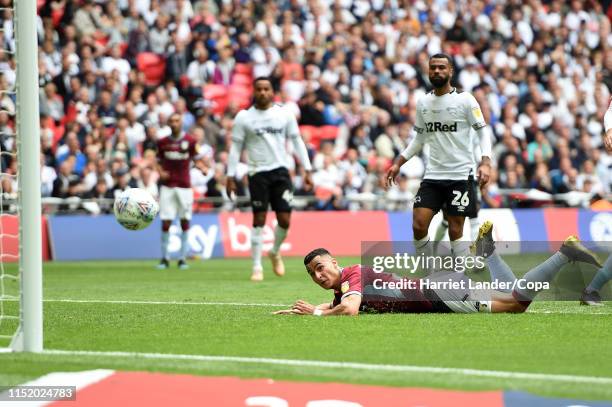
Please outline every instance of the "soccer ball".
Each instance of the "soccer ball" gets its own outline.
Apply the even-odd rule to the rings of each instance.
[[[159,211],[159,206],[157,202],[150,193],[143,189],[139,188],[132,188],[124,191],[116,197],[113,208],[115,217],[119,224],[129,230],[141,230],[147,227],[155,218]]]

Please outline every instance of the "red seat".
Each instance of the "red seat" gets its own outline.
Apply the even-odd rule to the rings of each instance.
[[[214,114],[219,115],[223,115],[229,103],[229,97],[226,95],[227,96],[215,98],[212,102],[212,110]]]
[[[78,113],[76,109],[76,106],[73,101],[68,106],[67,111],[63,118],[61,119],[60,124],[63,126],[67,124],[68,123],[75,121]]]
[[[251,76],[246,74],[240,73],[235,73],[232,77],[231,81],[232,85],[239,85],[247,87],[252,87],[252,82],[253,80]]]
[[[252,74],[252,69],[251,65],[242,63],[237,63],[234,68],[234,72],[238,74],[243,74],[247,75],[252,78],[253,72]]]
[[[97,38],[94,40],[96,43],[102,47],[106,47],[110,39],[110,37],[108,36],[102,36],[98,38]]]
[[[128,47],[128,43],[126,42],[122,42],[118,44],[120,49],[121,55],[123,58],[125,55]]]
[[[330,125],[326,125],[319,128],[319,135],[320,139],[325,140],[334,140],[338,137],[339,127]]]
[[[205,84],[203,90],[204,98],[210,100],[226,96],[228,92],[227,89],[224,85],[212,84]]]
[[[251,98],[253,94],[253,90],[251,87],[235,84],[234,84],[229,87],[229,95],[232,97],[241,98],[245,98],[249,99]]]
[[[138,54],[137,59],[137,69],[145,74],[146,82],[147,86],[155,86],[159,85],[165,76],[166,63],[163,57],[157,54],[148,52]]]
[[[63,8],[53,9],[51,14],[53,27],[57,28],[60,24],[65,12],[64,8],[62,7]]]
[[[320,133],[320,128],[315,126],[307,125],[299,126],[301,136],[305,138],[307,142],[311,145],[318,151],[320,144],[321,140]]]
[[[58,126],[53,128],[53,147],[55,150],[55,148],[64,135],[65,131],[65,127],[62,125]]]

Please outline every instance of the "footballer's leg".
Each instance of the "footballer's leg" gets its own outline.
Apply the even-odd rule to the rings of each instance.
[[[161,270],[169,268],[169,258],[168,251],[169,235],[169,231],[172,221],[170,220],[162,220],[162,230],[161,249],[162,257],[157,267],[157,268]]]
[[[270,172],[260,172],[249,177],[249,188],[251,199],[251,203],[253,215],[253,226],[251,234],[251,248],[253,263],[251,281],[263,281],[263,268],[261,259],[262,255],[263,241],[263,228],[265,224],[269,202]]]
[[[270,189],[270,202],[272,209],[276,212],[277,222],[274,233],[274,241],[273,246],[268,254],[272,264],[274,273],[278,276],[283,276],[285,273],[285,269],[280,252],[281,246],[286,238],[290,224],[293,195],[293,187],[288,170],[283,167],[273,171],[273,182]]]
[[[189,247],[188,238],[188,234],[190,227],[190,219],[181,219],[180,221],[182,233],[181,234],[181,255],[178,261],[178,265],[179,269],[184,270],[190,269],[186,261],[188,251]]]
[[[169,231],[172,221],[177,217],[177,204],[173,189],[162,185],[160,189],[160,219],[162,220],[161,249],[162,257],[158,266],[156,267],[159,269],[167,269],[169,266],[169,256],[168,252],[169,236]]]
[[[458,257],[465,256],[469,254],[469,242],[461,240],[463,235],[463,231],[465,220],[465,216],[457,215],[452,215],[448,214],[449,232],[449,237],[450,241],[451,249],[453,256]]]
[[[493,237],[493,223],[489,221],[485,221],[479,229],[477,237],[471,248],[472,253],[476,256],[485,258],[486,263],[489,268],[491,276],[491,281],[504,283],[504,288],[499,290],[503,292],[512,292],[511,288],[516,278],[512,271],[505,261],[500,256],[495,249],[495,243]]]
[[[439,182],[432,180],[422,180],[414,201],[413,216],[413,235],[416,251],[430,257],[433,253],[433,246],[427,233],[433,217],[443,206],[445,198],[440,188]]]
[[[478,214],[480,207],[481,196],[479,187],[477,181],[471,179],[472,187],[472,196],[474,200],[473,211],[468,215],[470,224],[470,233],[471,241],[473,242],[477,239],[479,232],[479,227]]]
[[[251,278],[251,281],[263,281],[263,267],[261,262],[263,242],[263,228],[265,224],[267,212],[263,211],[259,211],[257,212],[253,212],[253,227],[251,235],[251,247],[253,263]]]
[[[422,181],[414,201],[413,216],[413,235],[415,247],[418,253],[422,253],[426,256],[433,256],[433,246],[428,234],[428,230],[433,217],[442,207],[443,202],[440,196],[436,183],[425,180]],[[425,270],[429,272],[431,270]]]
[[[189,248],[188,238],[190,226],[190,221],[192,217],[193,199],[193,190],[190,188],[177,188],[177,194],[180,204],[179,214],[182,233],[181,234],[181,250],[178,265],[179,269],[184,270],[188,269],[189,267],[186,261]]]
[[[454,257],[463,257],[469,255],[469,243],[461,240],[463,236],[463,232],[466,216],[475,213],[475,204],[473,194],[474,190],[472,177],[465,180],[453,180],[445,181],[444,186],[445,203],[449,228],[449,238],[452,252]]]
[[[549,282],[553,280],[556,275],[566,263],[579,261],[600,267],[601,265],[596,255],[582,245],[575,236],[569,236],[564,242],[558,251],[546,260],[525,274],[522,279],[525,282],[513,290],[512,295],[525,310],[538,293],[538,290],[529,287],[536,287],[536,282]]]
[[[281,246],[285,239],[289,228],[291,212],[276,212],[277,222],[278,222],[274,232],[274,242],[272,247],[268,254],[272,264],[274,273],[278,276],[283,276],[285,273],[285,269],[280,250]]]
[[[612,279],[612,255],[609,255],[602,268],[600,268],[590,283],[585,289],[581,297],[580,305],[599,306],[603,305],[599,292],[606,283]]]
[[[433,249],[434,254],[438,252],[438,249],[440,242],[444,237],[448,230],[448,222],[446,212],[444,212],[442,221],[441,221],[436,230],[434,238]]]

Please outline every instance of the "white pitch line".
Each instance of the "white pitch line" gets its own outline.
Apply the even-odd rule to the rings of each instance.
[[[151,305],[184,305],[217,306],[234,306],[255,307],[259,306],[266,307],[271,307],[275,306],[282,307],[290,306],[287,304],[253,303],[227,302],[191,302],[169,301],[119,300],[91,300],[69,299],[45,299],[44,302],[75,303],[93,303],[116,304],[128,304]]]
[[[533,311],[527,310],[526,313],[531,314],[555,314],[576,315],[612,315],[612,313],[600,312],[569,312],[557,311],[539,310],[535,310]]]
[[[365,370],[376,371],[387,371],[413,373],[445,374],[478,377],[489,377],[507,379],[532,380],[605,385],[612,385],[612,377],[582,376],[572,375],[500,371],[460,368],[450,368],[427,366],[375,364],[352,362],[340,362],[309,360],[284,359],[249,357],[176,354],[111,351],[107,352],[102,351],[56,350],[44,350],[43,354],[74,356],[88,356],[150,359],[155,360],[184,360],[202,362],[225,362],[278,365],[301,367],[330,368]]]
[[[192,302],[170,301],[157,301],[135,300],[107,300],[85,299],[44,299],[43,302],[56,303],[81,303],[85,304],[90,303],[115,304],[155,305],[183,305],[206,306],[226,306],[249,307],[288,307],[292,305],[288,304],[268,303],[252,303],[230,302]],[[612,315],[610,312],[581,312],[569,311],[547,310],[529,310],[525,313],[532,314],[548,314],[571,315]],[[10,302],[15,302],[20,299],[4,299],[1,301]]]

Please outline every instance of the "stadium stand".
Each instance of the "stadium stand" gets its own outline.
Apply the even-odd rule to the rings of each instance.
[[[184,112],[184,130],[194,133],[206,148],[198,196],[216,200],[215,205],[197,205],[201,209],[225,207],[224,177],[232,120],[238,110],[250,104],[253,77],[270,75],[281,101],[296,113],[316,167],[319,195],[328,196],[332,179],[334,205],[311,206],[329,209],[386,208],[385,197],[412,196],[423,173],[423,158],[415,158],[403,168],[405,191],[384,189],[381,174],[411,138],[416,100],[428,90],[427,57],[437,51],[452,54],[456,68],[455,84],[477,96],[495,137],[493,180],[484,194],[484,207],[589,206],[610,197],[612,158],[601,149],[602,119],[610,98],[612,59],[609,12],[597,1],[512,0],[508,1],[302,0],[224,2],[209,0],[40,0],[38,27],[44,174],[47,185],[60,178],[61,166],[72,176],[67,196],[85,198],[94,192],[84,178],[96,179],[96,161],[105,159],[110,191],[156,181],[157,173],[143,181],[141,168],[153,168],[152,140],[168,135],[167,119],[174,110]],[[2,92],[0,100],[1,149],[8,152],[16,147],[8,136],[14,127],[14,95]],[[10,91],[15,87],[14,54],[0,52],[0,91]],[[10,11],[2,11],[2,49],[14,51]],[[301,168],[293,169],[299,191],[307,201],[315,194],[300,190]],[[11,173],[11,160],[3,156],[1,171]],[[43,196],[59,198],[53,188],[45,188]],[[357,151],[355,164],[348,161],[351,150]]]

